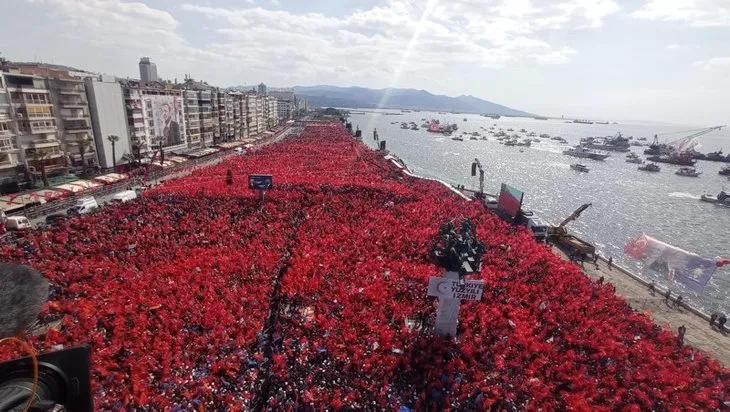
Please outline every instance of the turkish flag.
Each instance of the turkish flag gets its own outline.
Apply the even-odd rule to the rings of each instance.
[[[639,260],[643,258],[646,252],[647,248],[649,244],[649,240],[646,235],[642,235],[627,244],[624,249],[624,253],[635,259]]]

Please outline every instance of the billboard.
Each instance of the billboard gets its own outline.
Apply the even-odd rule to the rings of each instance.
[[[273,177],[270,175],[255,175],[251,174],[253,175],[249,175],[249,188],[253,189],[264,190],[271,189],[273,186]]]
[[[148,113],[148,117],[153,119],[153,126],[152,130],[153,136],[162,138],[162,147],[167,147],[176,146],[185,143],[185,138],[184,119],[182,109],[184,103],[181,96],[162,95],[156,96],[145,96],[145,105]]]
[[[498,199],[498,209],[506,213],[511,218],[516,218],[521,208],[524,193],[506,184],[502,183],[500,193]]]

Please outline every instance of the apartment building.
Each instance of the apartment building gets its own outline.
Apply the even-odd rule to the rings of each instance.
[[[4,186],[15,183],[19,170],[23,165],[19,147],[17,141],[17,132],[12,109],[10,98],[5,86],[6,84],[3,73],[0,71],[0,185]]]
[[[256,102],[256,112],[257,129],[256,135],[263,133],[267,128],[265,114],[265,96],[255,96]]]
[[[245,114],[245,122],[248,136],[252,137],[260,133],[259,128],[259,121],[260,115],[259,113],[263,114],[259,107],[259,97],[255,94],[245,94],[245,108],[242,110]]]
[[[19,152],[19,159],[23,164],[26,173],[36,182],[44,178],[48,179],[60,174],[65,174],[68,162],[59,140],[58,122],[48,81],[42,77],[14,72],[5,72],[4,77],[5,88],[10,100],[10,112],[15,121],[15,125],[17,133],[16,142]],[[17,180],[24,180],[24,177],[18,176]]]
[[[55,108],[55,113],[61,139],[62,148],[70,162],[68,166],[82,172],[94,167],[98,164],[95,142],[85,84],[82,79],[60,74],[56,77],[48,79],[51,92],[51,98]]]
[[[201,147],[202,126],[200,114],[200,110],[198,96],[198,92],[195,90],[184,90],[183,93],[184,98],[186,135],[187,143],[188,147]]]
[[[142,161],[150,160],[160,150],[160,146],[166,150],[182,149],[188,147],[191,138],[198,144],[200,139],[200,130],[197,109],[197,93],[193,91],[189,94],[180,90],[174,89],[167,84],[144,84],[137,81],[123,81],[121,85],[127,113],[127,123],[129,136],[131,143],[132,156]],[[194,122],[189,122],[188,106],[194,111]],[[194,129],[194,133],[189,133],[189,125]]]

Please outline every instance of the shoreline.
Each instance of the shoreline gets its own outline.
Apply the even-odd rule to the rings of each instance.
[[[615,294],[625,300],[633,310],[649,317],[657,326],[668,329],[675,333],[680,326],[688,327],[685,339],[687,344],[705,353],[725,366],[730,366],[730,343],[727,335],[730,331],[727,324],[722,332],[709,326],[710,315],[684,301],[678,308],[676,302],[676,294],[666,303],[663,297],[667,289],[656,285],[654,294],[649,291],[649,286],[651,282],[626,268],[616,264],[611,264],[615,270],[606,271],[608,262],[604,256],[597,254],[602,268],[594,269],[594,265],[590,263],[581,270],[585,276],[595,279],[603,277],[605,282],[613,284],[616,290]],[[452,191],[468,201],[474,200],[448,183],[438,179],[424,177],[412,172],[401,158],[386,151],[383,157],[392,162],[408,176],[426,180],[436,181],[446,186]],[[551,246],[552,251],[563,259],[568,260],[564,252],[555,246]],[[668,305],[674,301],[673,307]]]

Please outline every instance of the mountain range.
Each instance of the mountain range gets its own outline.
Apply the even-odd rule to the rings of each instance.
[[[473,96],[463,95],[456,97],[441,95],[436,95],[424,90],[392,88],[384,89],[374,89],[359,87],[342,87],[323,85],[316,86],[299,86],[293,87],[296,95],[305,97],[312,106],[325,107],[360,108],[390,108],[433,111],[441,111],[486,114],[495,114],[507,116],[533,116],[532,114],[487,101]]]

